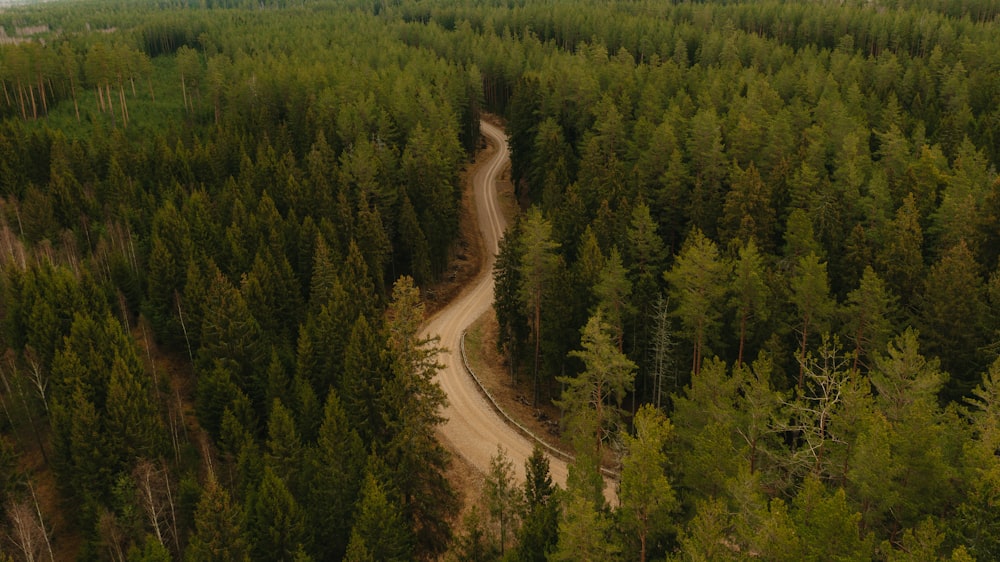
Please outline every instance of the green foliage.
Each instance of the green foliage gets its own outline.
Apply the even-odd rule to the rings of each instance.
[[[444,549],[451,535],[450,518],[456,503],[455,493],[444,474],[449,464],[449,453],[434,436],[435,428],[444,421],[439,412],[446,402],[446,396],[434,378],[441,366],[436,358],[440,350],[436,346],[437,339],[421,337],[418,332],[423,318],[423,305],[410,277],[401,277],[394,285],[392,302],[389,307],[386,329],[392,377],[382,392],[385,408],[387,439],[379,448],[392,476],[392,482],[399,494],[406,519],[416,535],[415,549],[423,553],[438,553]],[[377,545],[366,542],[369,549],[374,549]]]
[[[517,549],[510,554],[514,560],[540,562],[545,560],[555,547],[558,536],[558,522],[560,502],[557,496],[558,487],[553,485],[549,469],[549,461],[540,447],[536,446],[525,465],[524,502],[524,511],[521,516],[522,524],[517,535]]]
[[[259,486],[248,502],[248,535],[252,537],[251,554],[253,559],[294,560],[299,549],[309,547],[309,530],[306,526],[305,514],[290,492],[285,484],[270,466],[265,466]]]
[[[498,448],[497,454],[491,457],[490,470],[486,477],[485,497],[490,516],[497,524],[499,528],[499,547],[501,557],[506,552],[508,535],[514,536],[521,523],[518,519],[521,512],[520,505],[523,500],[522,490],[514,484],[513,465],[503,450]]]
[[[332,390],[326,401],[323,417],[315,447],[307,452],[308,469],[305,473],[310,477],[310,489],[304,506],[313,524],[313,544],[322,545],[323,554],[316,559],[340,560],[346,551],[349,538],[352,516],[360,491],[364,466],[364,446],[355,429],[349,424],[347,416],[336,394]]]
[[[384,484],[372,471],[378,471],[370,460],[364,476],[353,525],[347,548],[347,559],[353,561],[370,560],[400,561],[412,558],[414,538],[407,524],[400,505],[387,492]]]
[[[544,294],[552,290],[555,272],[558,266],[558,256],[556,252],[560,245],[552,239],[552,226],[539,209],[535,207],[529,210],[523,222],[518,246],[520,283],[518,294],[521,302],[527,311],[534,341],[534,398],[533,403],[537,404],[539,397],[539,365],[541,349],[542,327],[542,307]]]
[[[677,307],[674,313],[687,333],[693,349],[691,374],[696,378],[701,370],[702,362],[720,319],[726,291],[726,281],[730,266],[720,255],[716,244],[696,229],[689,237],[671,269],[664,273],[670,292],[671,299]]]
[[[575,491],[570,488],[564,509],[559,522],[559,539],[555,549],[547,559],[553,561],[584,561],[615,560],[622,549],[612,538],[612,522],[605,512],[589,498],[583,490]]]
[[[194,520],[195,530],[185,551],[185,559],[189,562],[199,562],[211,560],[223,560],[235,562],[244,562],[249,560],[249,542],[244,533],[245,516],[241,507],[233,503],[228,493],[214,479],[210,479],[198,504]]]
[[[571,352],[571,356],[578,358],[584,363],[584,370],[575,377],[559,377],[559,381],[565,385],[562,397],[557,403],[564,412],[563,422],[578,454],[583,456],[592,454],[600,460],[603,443],[613,434],[621,419],[621,405],[626,392],[632,390],[636,365],[616,347],[611,327],[604,320],[599,311],[588,321],[581,338],[581,350]]]
[[[638,538],[639,552],[637,559],[644,562],[656,551],[655,547],[669,529],[670,515],[677,507],[676,497],[666,474],[667,456],[665,450],[672,428],[665,414],[646,404],[637,412],[633,421],[636,433],[634,437],[626,435],[619,494],[620,508],[625,535]]]

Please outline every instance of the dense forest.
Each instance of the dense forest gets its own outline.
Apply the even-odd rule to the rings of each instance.
[[[995,0],[711,1],[200,0],[194,1],[78,0],[0,10],[0,379],[0,560],[743,560],[993,560],[1000,556],[1000,184],[1000,3]],[[451,454],[434,437],[446,397],[434,381],[439,347],[419,335],[427,288],[446,276],[459,232],[461,170],[476,152],[484,110],[505,120],[521,213],[503,241],[494,272],[498,348],[535,403],[558,403],[564,435],[577,454],[564,490],[553,484],[541,451],[528,460],[523,483],[499,450],[476,509],[457,519],[461,498],[447,477]],[[615,475],[618,502],[605,501],[602,462]]]

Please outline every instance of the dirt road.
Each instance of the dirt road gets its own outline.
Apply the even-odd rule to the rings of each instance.
[[[438,358],[445,367],[439,374],[437,380],[448,396],[449,404],[443,412],[447,421],[440,430],[440,436],[448,448],[465,459],[483,473],[488,471],[491,457],[496,454],[498,445],[502,447],[513,462],[517,479],[522,482],[525,461],[533,452],[533,443],[505,423],[487,402],[463,367],[459,350],[462,332],[491,307],[493,295],[492,269],[499,242],[507,223],[498,206],[495,185],[497,177],[509,163],[509,153],[505,133],[496,126],[482,121],[482,132],[497,149],[488,162],[480,166],[474,177],[475,206],[478,224],[483,237],[485,262],[479,274],[462,292],[458,297],[428,320],[424,328],[424,335],[440,335],[440,344],[449,351]],[[552,480],[564,488],[567,474],[567,466],[564,460],[549,456]]]

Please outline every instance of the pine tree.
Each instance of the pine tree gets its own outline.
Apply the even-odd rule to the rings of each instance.
[[[383,483],[375,473],[381,471],[370,461],[366,469],[350,537],[347,548],[347,560],[403,561],[412,559],[414,552],[414,539],[410,526],[402,509],[387,492]]]
[[[819,479],[811,477],[806,479],[795,500],[792,518],[799,534],[804,551],[801,560],[827,560],[833,557],[842,560],[870,560],[873,554],[873,535],[865,534],[859,527],[861,514],[850,510],[844,490],[840,489],[830,494]]]
[[[522,491],[514,484],[513,471],[513,465],[502,448],[498,447],[497,454],[491,457],[490,469],[486,477],[486,487],[485,494],[490,516],[495,520],[499,527],[499,535],[500,557],[507,551],[507,542],[508,534],[515,535],[519,527],[518,517],[521,511],[520,506],[523,500]]]
[[[510,369],[512,380],[516,383],[523,347],[527,342],[529,335],[528,317],[519,299],[519,288],[521,284],[518,249],[518,239],[520,235],[520,220],[509,228],[499,243],[499,247],[493,270],[494,287],[493,306],[498,324],[497,351],[505,354]]]
[[[302,474],[303,454],[303,445],[290,411],[284,406],[280,400],[276,399],[273,403],[268,420],[264,457],[266,466],[293,491],[298,491],[299,480]]]
[[[449,464],[448,452],[436,439],[435,428],[443,422],[440,412],[446,401],[446,396],[434,378],[441,366],[437,361],[437,339],[421,337],[418,333],[423,317],[423,310],[418,291],[409,277],[402,277],[394,284],[393,299],[388,312],[387,330],[392,378],[382,392],[388,434],[390,438],[383,448],[385,461],[392,471],[393,483],[401,498],[405,516],[416,533],[416,551],[430,555],[443,549],[451,535],[449,520],[456,503],[455,494],[444,474]]]
[[[769,313],[767,304],[771,291],[767,284],[767,278],[763,258],[759,252],[754,241],[750,239],[740,247],[737,258],[733,265],[731,292],[732,296],[730,304],[735,308],[737,321],[739,328],[739,349],[737,357],[737,365],[743,365],[744,350],[748,330],[751,324],[766,321]]]
[[[253,537],[252,558],[258,560],[279,560],[292,562],[298,550],[309,545],[309,531],[304,513],[281,479],[270,466],[265,466],[262,479],[250,503],[248,522],[249,535]]]
[[[107,417],[105,422],[110,446],[121,464],[127,466],[139,457],[155,458],[163,453],[164,438],[164,429],[151,393],[149,382],[144,373],[131,371],[130,366],[120,357],[116,357],[112,368],[107,394]]]
[[[621,506],[619,512],[627,536],[638,537],[639,546],[638,561],[645,562],[650,555],[651,547],[655,546],[655,538],[669,528],[669,516],[678,507],[675,495],[665,472],[667,461],[665,446],[672,430],[670,422],[662,412],[648,405],[643,405],[634,417],[635,436],[625,435],[625,455],[622,460],[622,468],[619,495]]]
[[[562,515],[559,522],[559,538],[555,549],[547,559],[554,562],[594,562],[614,560],[620,552],[620,546],[612,539],[612,523],[609,517],[582,491],[575,492],[571,489]]]
[[[845,310],[845,326],[849,340],[854,343],[854,369],[858,370],[860,365],[868,366],[868,361],[874,351],[885,348],[892,326],[892,321],[896,314],[896,299],[870,266],[866,266],[862,275],[859,287],[848,294]]]
[[[885,242],[881,251],[877,253],[876,260],[885,279],[893,291],[900,296],[902,302],[911,302],[919,288],[920,279],[924,277],[923,242],[923,230],[921,226],[915,200],[912,194],[906,197],[897,211],[894,219],[887,224],[882,238]]]
[[[382,442],[387,438],[386,434],[385,421],[382,416],[382,404],[383,388],[391,374],[384,342],[380,337],[377,327],[371,326],[367,318],[361,314],[352,327],[344,358],[344,374],[341,386],[341,396],[349,426],[357,430],[365,443]]]
[[[802,390],[804,383],[804,366],[810,333],[824,333],[828,328],[828,322],[834,309],[835,303],[830,296],[825,262],[821,263],[815,253],[811,253],[799,259],[791,281],[791,294],[790,299],[798,311],[800,320],[799,325],[800,342],[799,351],[800,368],[798,386]]]
[[[577,449],[578,454],[593,453],[596,459],[600,459],[603,443],[613,432],[621,417],[620,406],[626,392],[632,390],[636,365],[617,349],[611,329],[598,311],[587,323],[581,339],[581,350],[573,351],[570,355],[579,359],[584,363],[584,370],[575,377],[559,377],[559,381],[565,385],[562,397],[557,403],[564,412],[563,422]]]
[[[537,208],[531,208],[528,212],[524,221],[519,246],[521,284],[519,290],[520,298],[528,312],[534,343],[534,364],[533,368],[534,386],[533,404],[537,405],[540,392],[539,386],[542,333],[542,306],[544,294],[551,289],[552,279],[558,265],[558,254],[559,244],[552,240],[552,226]]]
[[[602,269],[597,283],[593,289],[598,304],[597,309],[613,331],[615,341],[620,352],[624,350],[624,336],[625,320],[630,314],[630,298],[632,291],[632,284],[622,263],[621,255],[617,248],[613,246]]]
[[[558,488],[553,485],[549,469],[549,461],[542,449],[536,444],[532,454],[525,463],[524,504],[524,511],[521,517],[522,524],[519,530],[516,550],[512,554],[513,559],[527,562],[544,562],[555,547],[558,536],[559,501],[557,497]]]
[[[918,302],[920,332],[928,353],[941,357],[943,368],[952,375],[947,387],[948,398],[956,398],[965,395],[971,390],[982,367],[981,349],[987,344],[984,327],[986,323],[984,315],[988,309],[986,304],[984,283],[980,273],[980,268],[964,240],[946,252],[930,269],[924,281],[924,286]]]
[[[688,333],[693,348],[691,373],[696,376],[700,372],[708,341],[720,319],[722,306],[726,291],[726,280],[729,270],[729,264],[720,256],[716,244],[699,231],[695,229],[686,241],[672,268],[663,274],[670,288],[671,299],[677,306],[674,315],[679,318],[683,327]]]
[[[356,431],[349,426],[346,414],[335,392],[331,391],[325,404],[323,419],[315,446],[307,454],[311,491],[304,505],[313,528],[313,544],[322,545],[322,552],[318,560],[341,560],[345,554],[350,535],[352,517],[360,492],[364,462],[364,446]]]
[[[207,562],[211,561],[240,562],[249,562],[249,547],[244,528],[245,516],[239,504],[232,502],[228,493],[211,475],[194,512],[194,531],[185,550],[184,559],[188,562]]]

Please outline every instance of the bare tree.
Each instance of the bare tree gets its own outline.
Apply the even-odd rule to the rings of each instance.
[[[126,558],[125,554],[127,550],[126,546],[126,538],[124,533],[117,521],[116,516],[111,512],[106,510],[101,513],[99,524],[99,533],[111,559],[115,562],[125,562]]]
[[[140,459],[133,471],[133,477],[135,481],[140,504],[144,511],[151,529],[159,542],[165,546],[172,540],[176,553],[180,551],[176,529],[176,514],[169,479],[169,475],[165,469],[158,466],[148,459]]]
[[[46,413],[49,411],[48,407],[46,394],[48,382],[48,378],[39,359],[35,350],[30,346],[25,345],[24,358],[27,363],[28,367],[26,374],[29,381],[37,392],[42,402]]]
[[[31,499],[25,499],[18,501],[10,500],[6,507],[7,516],[10,523],[10,528],[8,537],[20,552],[23,559],[27,562],[33,562],[43,560],[47,557],[50,562],[54,562],[54,556],[38,503],[33,488],[29,482],[29,488],[31,492]]]

